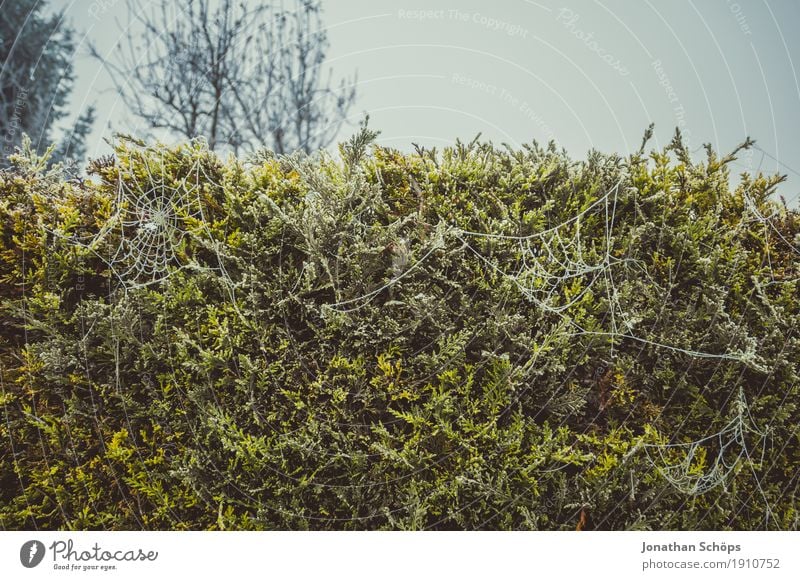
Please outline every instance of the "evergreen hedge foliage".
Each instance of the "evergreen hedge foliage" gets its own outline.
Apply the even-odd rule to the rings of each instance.
[[[800,318],[798,299],[800,214],[772,199],[780,177],[743,175],[735,188],[729,182],[731,155],[694,162],[678,136],[663,150],[624,157],[593,152],[576,162],[552,145],[509,149],[478,142],[411,154],[371,145],[374,134],[364,129],[332,155],[219,159],[199,142],[172,148],[120,138],[114,157],[92,161],[87,181],[68,181],[28,148],[15,158],[15,167],[0,174],[1,419],[0,427],[0,527],[8,529],[798,529]]]

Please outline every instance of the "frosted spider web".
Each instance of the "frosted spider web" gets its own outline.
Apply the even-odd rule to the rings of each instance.
[[[583,211],[561,223],[527,236],[513,236],[456,230],[457,238],[492,271],[513,283],[517,290],[542,311],[558,315],[575,334],[611,337],[611,354],[613,358],[615,339],[628,339],[658,348],[685,354],[695,358],[711,358],[737,361],[753,368],[764,370],[755,351],[755,341],[748,341],[742,350],[713,353],[653,341],[636,335],[633,330],[637,321],[621,307],[613,273],[614,268],[625,264],[637,266],[636,260],[616,258],[613,254],[613,234],[620,181]],[[631,453],[642,449],[651,465],[676,491],[689,496],[701,495],[720,486],[726,489],[733,477],[744,465],[748,465],[767,508],[767,518],[772,512],[755,471],[755,463],[745,439],[747,433],[757,436],[762,449],[766,435],[756,429],[740,387],[733,418],[715,433],[686,443],[638,444]],[[602,280],[609,306],[608,329],[604,331],[588,331],[576,323],[566,312]],[[511,272],[502,268],[469,241],[480,238],[515,243],[520,257],[517,268]],[[581,238],[581,223],[592,214],[598,215],[605,224],[601,248],[588,252]],[[571,296],[564,292],[574,282],[582,284],[582,288]],[[760,221],[769,221],[759,215]]]
[[[584,335],[610,338],[612,358],[616,341],[625,339],[698,358],[708,358],[738,361],[760,371],[764,369],[755,350],[755,341],[749,339],[742,348],[720,353],[709,352],[655,341],[637,335],[632,331],[639,320],[622,307],[613,272],[614,268],[624,265],[639,269],[644,276],[650,277],[646,269],[635,259],[614,257],[614,231],[619,190],[624,176],[585,209],[562,222],[541,231],[523,236],[496,234],[465,230],[440,222],[435,237],[426,252],[407,269],[378,288],[358,297],[332,303],[326,306],[341,313],[357,310],[419,268],[438,250],[445,249],[447,238],[454,238],[461,243],[462,247],[476,256],[486,267],[512,283],[523,296],[543,311],[559,316],[568,327],[572,328],[572,336]],[[608,304],[608,330],[587,330],[575,322],[566,312],[602,281]],[[514,244],[520,257],[515,270],[504,269],[489,257],[485,256],[471,239],[483,239]],[[600,247],[588,247],[581,235],[581,224],[593,215],[597,216],[602,220],[604,231]],[[583,284],[582,288],[570,297],[567,291],[570,284]]]
[[[163,280],[182,265],[178,255],[181,244],[188,232],[187,221],[191,219],[205,223],[198,191],[198,181],[190,182],[191,173],[176,183],[169,183],[165,175],[162,155],[160,171],[155,171],[146,157],[142,158],[147,177],[141,180],[131,173],[119,175],[115,205],[115,213],[94,241],[93,246],[113,228],[119,232],[119,243],[107,263],[118,279],[128,288],[152,284]]]
[[[682,493],[689,495],[700,495],[720,485],[726,486],[730,476],[744,455],[743,438],[743,424],[740,417],[736,417],[718,432],[691,442],[658,445],[645,443],[644,447],[649,461],[669,484]],[[718,449],[710,464],[706,467],[708,455],[714,448]],[[675,463],[676,454],[682,457]]]
[[[492,270],[511,280],[523,295],[545,311],[561,314],[573,306],[602,278],[611,279],[610,267],[629,260],[613,257],[611,253],[613,224],[615,217],[617,195],[621,180],[581,213],[560,224],[527,236],[513,236],[465,231],[453,226],[443,227],[442,221],[431,246],[412,266],[390,280],[382,286],[362,296],[329,304],[330,309],[346,312],[360,308],[380,293],[394,285],[420,266],[436,251],[445,248],[445,238],[453,236]],[[467,242],[466,238],[483,238],[508,241],[516,244],[522,257],[520,268],[514,273],[507,273]],[[596,263],[587,262],[584,253],[586,249],[580,235],[581,220],[591,213],[599,211],[605,214],[605,229],[603,258]],[[566,303],[556,304],[557,298],[567,283],[582,279],[588,275],[592,278],[578,295],[571,297]],[[616,333],[616,315],[612,312],[612,325]]]
[[[614,224],[618,190],[621,180],[584,210],[560,224],[526,236],[515,236],[466,231],[459,231],[456,235],[472,253],[491,269],[511,281],[527,299],[546,312],[561,314],[577,303],[600,279],[609,277],[611,267],[624,261],[612,256],[612,230]],[[511,273],[503,270],[467,241],[468,238],[481,238],[515,243],[521,257],[518,271]],[[604,246],[601,259],[587,262],[587,250],[581,237],[581,221],[591,214],[600,212],[605,216]],[[567,284],[583,279],[588,276],[590,280],[578,294],[559,304],[558,299]],[[612,325],[616,326],[616,320],[612,314]]]
[[[624,176],[584,210],[558,224],[530,235],[518,236],[459,230],[455,230],[456,237],[492,271],[511,282],[527,299],[544,312],[558,315],[572,331],[572,336],[585,335],[610,338],[612,358],[616,341],[626,339],[698,358],[712,358],[738,361],[762,371],[753,340],[747,342],[742,349],[719,353],[714,353],[658,342],[639,336],[632,331],[639,320],[622,308],[613,270],[624,265],[638,269],[643,276],[650,277],[645,268],[635,259],[614,256],[614,233],[618,196]],[[566,312],[602,281],[608,304],[608,330],[587,330],[574,321]],[[512,271],[502,268],[489,257],[485,256],[469,239],[485,239],[516,244],[520,257],[517,268]],[[599,216],[603,223],[604,233],[599,247],[587,247],[581,236],[581,223],[593,215]],[[569,296],[571,284],[583,284],[582,289]]]
[[[65,236],[61,230],[52,230],[51,234],[90,251],[103,261],[124,292],[162,282],[184,268],[213,269],[221,278],[232,298],[234,284],[225,267],[221,245],[211,233],[203,208],[203,201],[200,194],[200,184],[222,188],[205,170],[200,160],[195,160],[181,179],[175,179],[173,171],[166,171],[163,152],[159,155],[157,167],[147,154],[140,157],[144,172],[143,177],[129,168],[120,168],[115,188],[116,194],[112,203],[112,214],[99,231],[87,240],[75,235]],[[183,242],[191,233],[197,241],[216,256],[217,264],[211,268],[198,264],[193,258],[182,253]],[[103,242],[110,239],[114,241],[111,251],[103,250]]]
[[[642,448],[651,466],[663,477],[666,482],[680,493],[690,496],[702,495],[720,486],[727,491],[731,482],[738,472],[746,466],[750,469],[757,489],[765,505],[767,522],[774,514],[756,472],[756,466],[763,466],[768,432],[757,429],[746,401],[741,385],[734,403],[734,415],[727,424],[717,431],[704,437],[688,442],[656,444],[641,443],[633,448],[631,454]],[[762,453],[760,461],[756,461],[751,451],[757,446],[761,446]],[[748,433],[758,439],[756,445],[748,445],[746,438]]]

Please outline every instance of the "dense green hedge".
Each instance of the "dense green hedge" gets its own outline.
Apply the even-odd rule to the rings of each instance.
[[[373,136],[365,130],[341,147],[341,156],[219,159],[199,143],[170,148],[121,139],[113,157],[92,161],[87,181],[66,181],[42,159],[23,151],[12,170],[0,174],[0,374],[0,526],[5,529],[798,529],[800,311],[798,300],[800,214],[771,199],[780,178],[744,175],[735,189],[728,184],[731,155],[693,162],[678,136],[665,150],[622,157],[591,152],[584,162],[536,144],[515,151],[480,143],[406,154],[368,144]]]

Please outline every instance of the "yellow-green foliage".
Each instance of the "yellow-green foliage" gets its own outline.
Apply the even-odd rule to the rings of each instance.
[[[410,154],[367,145],[373,135],[365,131],[341,147],[342,161],[323,155],[220,160],[197,143],[171,148],[120,141],[113,158],[94,161],[86,182],[67,181],[28,150],[0,178],[0,528],[10,529],[576,529],[698,529],[797,529],[800,318],[798,300],[799,213],[771,200],[779,178],[746,175],[731,189],[727,167],[733,156],[693,163],[678,137],[665,151],[623,157],[593,152],[580,163],[549,146],[508,150],[478,143]],[[139,223],[122,224],[135,208],[124,192],[139,192],[139,203],[166,191],[186,194],[170,215],[172,234],[147,238],[139,254],[118,251],[133,237],[162,226],[142,210]],[[169,243],[168,260],[144,281],[130,264],[161,248]],[[684,460],[684,480],[715,483],[698,493],[681,486],[673,471]],[[712,474],[715,457],[724,458],[725,470]],[[719,435],[741,434],[732,444]]]

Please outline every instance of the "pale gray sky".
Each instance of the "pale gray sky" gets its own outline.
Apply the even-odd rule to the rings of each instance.
[[[576,157],[583,157],[589,148],[626,153],[636,149],[649,122],[656,122],[656,145],[664,145],[679,125],[693,150],[708,142],[724,153],[750,135],[764,149],[740,160],[739,168],[789,173],[790,181],[780,192],[796,205],[800,183],[800,82],[800,38],[794,32],[800,24],[800,3],[787,0],[497,0],[493,2],[425,0],[323,0],[331,48],[326,63],[342,76],[358,70],[358,96],[351,120],[353,125],[368,111],[373,127],[382,131],[380,142],[407,151],[413,142],[441,146],[482,133],[485,138],[512,144],[553,139]],[[75,110],[94,102],[99,116],[89,149],[90,156],[109,152],[102,139],[116,129],[136,133],[138,120],[126,116],[103,68],[86,56],[79,56],[76,72],[78,77],[72,103]],[[92,38],[104,52],[112,50],[127,16],[124,0],[53,0],[64,6],[82,44]],[[143,11],[154,0],[140,0]]]

